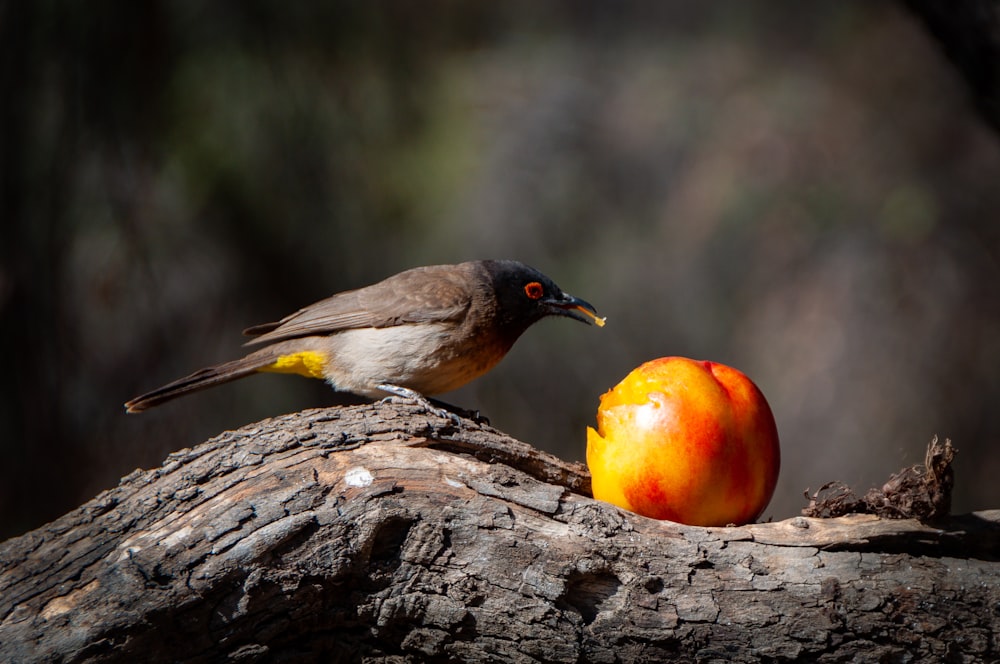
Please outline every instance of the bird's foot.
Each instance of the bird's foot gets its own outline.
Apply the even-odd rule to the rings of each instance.
[[[490,421],[488,417],[482,414],[478,409],[474,410],[465,409],[436,399],[431,398],[427,400],[433,405],[451,412],[463,418],[470,420],[479,425],[490,425]]]
[[[401,386],[389,384],[378,384],[377,388],[390,394],[385,400],[391,399],[397,397],[412,401],[423,407],[427,412],[450,421],[456,426],[461,426],[461,418],[455,413],[447,409],[436,406],[427,398],[415,390]]]

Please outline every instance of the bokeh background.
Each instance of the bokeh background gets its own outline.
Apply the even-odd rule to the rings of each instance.
[[[336,402],[322,383],[289,376],[255,376],[133,417],[123,414],[122,402],[186,372],[239,354],[243,327],[277,318],[338,290],[361,286],[414,265],[488,257],[515,257],[539,268],[609,317],[603,330],[560,319],[543,321],[526,335],[497,370],[445,399],[486,413],[495,426],[564,458],[581,460],[600,394],[645,360],[672,354],[726,362],[749,374],[769,398],[782,436],[784,468],[767,516],[786,519],[804,506],[803,491],[839,479],[863,492],[903,466],[920,462],[931,436],[949,437],[959,449],[954,511],[1000,507],[1000,228],[1000,141],[976,109],[970,89],[925,27],[902,4],[853,1],[799,2],[278,2],[0,2],[0,233],[0,330],[4,359],[0,390],[0,538],[25,532],[86,501],[134,469],[156,467],[169,452],[263,417]]]

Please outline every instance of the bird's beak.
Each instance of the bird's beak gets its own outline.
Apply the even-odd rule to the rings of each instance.
[[[594,307],[584,300],[562,293],[559,297],[550,299],[545,302],[549,307],[551,314],[558,315],[569,317],[590,324],[594,324],[602,328],[605,324],[606,318],[598,316]]]

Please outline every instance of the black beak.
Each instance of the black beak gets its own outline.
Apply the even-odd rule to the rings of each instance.
[[[550,314],[569,317],[588,324],[594,324],[600,327],[604,327],[606,318],[598,316],[594,307],[586,301],[569,295],[564,292],[557,297],[544,300]]]

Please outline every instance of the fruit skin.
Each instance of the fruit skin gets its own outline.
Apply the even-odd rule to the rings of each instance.
[[[598,430],[588,427],[587,463],[591,473],[594,497],[648,517],[701,526],[739,525],[754,521],[768,504],[776,485],[780,463],[779,441],[773,415],[762,393],[742,372],[722,364],[679,357],[664,357],[644,363],[601,397],[597,418]]]

